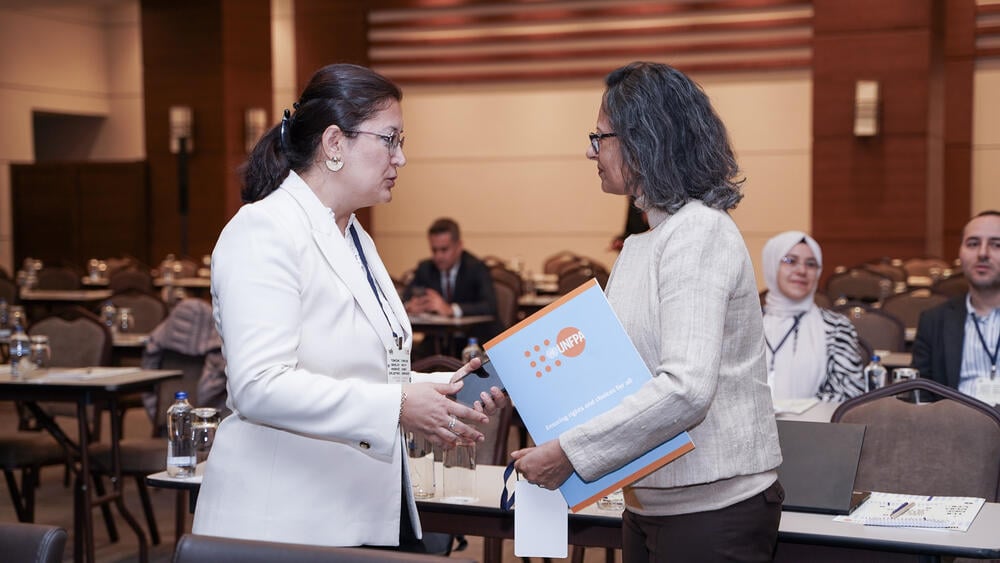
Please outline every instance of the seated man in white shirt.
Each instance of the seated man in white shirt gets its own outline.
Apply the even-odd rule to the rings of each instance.
[[[924,312],[921,316],[913,348],[913,367],[919,370],[921,376],[933,379],[992,405],[1000,404],[1000,379],[997,375],[1000,351],[1000,211],[989,210],[976,215],[965,226],[959,252],[962,270],[969,285],[968,293]]]

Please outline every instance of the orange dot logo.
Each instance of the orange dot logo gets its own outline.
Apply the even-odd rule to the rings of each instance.
[[[578,329],[574,327],[566,327],[559,332],[557,338],[557,345],[561,354],[567,357],[575,357],[580,355],[584,350],[586,342],[583,333]]]

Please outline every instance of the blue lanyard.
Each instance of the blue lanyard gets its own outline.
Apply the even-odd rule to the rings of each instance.
[[[361,261],[364,267],[368,282],[378,302],[392,333],[394,341],[401,347],[401,342],[400,338],[395,331],[392,324],[387,315],[378,290],[372,275],[365,256],[357,232],[353,224],[348,227]]]
[[[991,352],[979,325],[974,313],[970,312],[974,326],[980,341],[990,361],[991,367],[991,378],[995,376],[997,371],[998,357],[1000,354],[1000,335],[998,335],[997,342],[992,353]]]

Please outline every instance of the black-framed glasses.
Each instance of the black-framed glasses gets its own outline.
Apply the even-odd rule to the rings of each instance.
[[[376,136],[382,139],[385,143],[388,149],[390,156],[395,152],[397,148],[402,148],[405,142],[405,135],[395,131],[388,135],[379,133],[357,130],[344,130],[344,133],[351,134],[366,134]]]
[[[814,259],[808,258],[801,262],[797,256],[787,255],[781,258],[780,262],[787,265],[791,268],[796,268],[800,263],[804,265],[807,270],[819,270],[820,264]]]
[[[600,150],[600,143],[602,139],[610,137],[615,137],[618,135],[614,132],[604,133],[595,133],[591,132],[588,136],[593,150],[595,154],[599,154]]]

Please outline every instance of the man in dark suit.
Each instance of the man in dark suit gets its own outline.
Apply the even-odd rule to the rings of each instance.
[[[1000,211],[984,211],[971,219],[965,226],[959,253],[962,270],[969,285],[968,293],[924,312],[921,316],[913,348],[913,365],[923,377],[927,377],[992,404],[997,404],[1000,398],[992,382],[997,381],[1000,341]]]
[[[409,314],[434,314],[450,317],[481,315],[497,316],[497,301],[489,269],[483,262],[464,249],[458,224],[448,217],[435,220],[428,230],[428,238],[432,254],[431,259],[420,262],[415,271],[414,276],[404,291],[403,300]],[[469,333],[480,338],[480,342],[495,335],[497,331],[496,322],[474,326]]]

